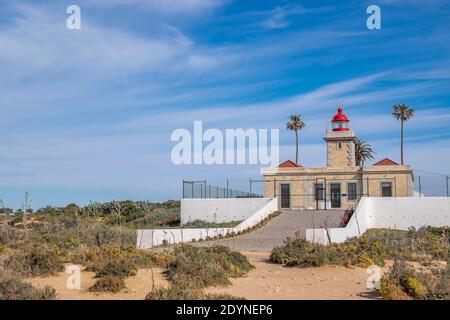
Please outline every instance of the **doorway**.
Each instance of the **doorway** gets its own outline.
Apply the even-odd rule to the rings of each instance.
[[[341,206],[341,187],[340,183],[332,183],[330,184],[331,198],[331,208],[340,208]]]
[[[282,183],[280,186],[281,191],[280,196],[281,194],[281,208],[286,209],[290,208],[290,184],[288,184]]]

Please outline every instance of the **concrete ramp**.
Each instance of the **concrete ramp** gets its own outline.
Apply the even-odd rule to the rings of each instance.
[[[254,231],[248,234],[229,239],[219,240],[195,244],[201,246],[207,246],[214,243],[230,247],[235,250],[242,251],[269,252],[275,247],[283,244],[284,240],[288,237],[294,237],[298,236],[304,239],[306,235],[306,229],[314,228],[327,227],[334,228],[339,226],[342,217],[344,213],[343,211],[329,210],[310,210],[306,211],[300,210],[296,211],[292,210],[286,210],[279,216],[275,218],[261,228]]]

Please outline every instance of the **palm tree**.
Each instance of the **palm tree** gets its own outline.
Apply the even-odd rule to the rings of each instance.
[[[403,154],[404,138],[404,121],[407,121],[414,116],[415,111],[412,108],[405,104],[396,104],[398,105],[393,105],[392,110],[392,114],[396,120],[400,120],[401,122],[401,163],[403,166],[404,162],[403,160],[404,158]]]
[[[286,123],[286,128],[291,131],[294,131],[296,136],[296,164],[298,164],[299,152],[299,138],[298,131],[302,130],[305,126],[305,124],[301,118],[300,114],[296,115],[291,115],[290,117],[290,121]]]
[[[376,154],[375,153],[369,144],[368,144],[364,141],[357,138],[356,137],[355,146],[355,151],[356,165],[359,166],[364,166],[365,161],[369,159],[374,159],[373,154]]]

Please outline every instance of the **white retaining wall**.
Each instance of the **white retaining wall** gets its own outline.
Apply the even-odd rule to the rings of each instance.
[[[214,222],[218,223],[236,221],[240,221],[245,219],[250,216],[270,202],[271,198],[223,198],[219,199],[181,199],[181,225],[197,220],[200,220],[208,222]]]
[[[159,229],[137,230],[137,247],[141,249],[146,249],[161,245],[165,243],[169,244],[196,241],[210,237],[221,236],[219,235],[225,236],[232,233],[239,233],[256,225],[273,212],[278,210],[278,203],[277,199],[264,198],[266,201],[264,205],[251,213],[238,226],[231,228],[197,228]],[[250,205],[245,206],[245,202],[253,202],[249,200],[256,200],[249,198],[240,198],[238,199],[221,199],[220,206],[226,206],[227,204],[232,208],[238,209],[237,205],[244,205],[247,209]],[[215,207],[208,204],[204,206],[210,209]],[[194,199],[197,200],[210,201],[210,199]],[[233,219],[228,221],[233,221]]]
[[[335,243],[341,243],[349,238],[362,235],[367,229],[378,228],[406,230],[412,227],[419,228],[423,226],[430,226],[441,227],[450,225],[450,198],[434,197],[394,197],[390,198],[376,197],[363,197],[359,203],[351,219],[345,228],[334,228],[328,229],[329,238]],[[312,242],[324,244],[329,244],[327,232],[325,229],[306,229],[306,239]]]

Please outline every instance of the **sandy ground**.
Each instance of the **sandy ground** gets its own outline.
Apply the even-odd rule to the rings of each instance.
[[[228,287],[209,288],[205,292],[212,293],[227,293],[231,295],[248,299],[274,300],[278,299],[287,300],[304,300],[317,299],[321,300],[360,299],[377,299],[373,292],[366,288],[366,281],[368,276],[364,268],[349,268],[334,266],[310,268],[285,267],[267,262],[270,253],[258,252],[243,252],[255,267],[245,278],[232,279],[232,285]],[[89,292],[88,288],[95,283],[94,273],[81,271],[81,289],[68,289],[66,284],[69,275],[63,272],[54,276],[28,279],[32,284],[39,287],[49,285],[55,288],[59,299],[66,300],[142,300],[151,289],[152,285],[152,278],[150,269],[139,269],[136,276],[125,279],[127,288],[118,293],[106,293],[102,294]],[[164,287],[168,285],[163,274],[164,269],[154,268],[155,287]]]
[[[242,278],[232,279],[232,286],[223,288],[211,288],[206,291],[209,293],[227,293],[231,295],[248,299],[275,300],[279,299],[286,300],[306,300],[317,299],[321,300],[364,299],[378,299],[373,291],[366,289],[366,283],[368,276],[366,269],[360,268],[348,268],[337,266],[303,268],[293,267],[285,267],[267,262],[270,253],[256,252],[243,252],[249,259],[256,268],[249,272],[246,278]]]
[[[152,274],[150,269],[139,269],[136,276],[128,277],[125,281],[127,288],[118,293],[92,293],[87,290],[93,285],[97,279],[94,277],[96,273],[83,271],[81,273],[81,286],[80,290],[76,289],[68,289],[67,284],[69,274],[63,272],[51,277],[42,277],[29,279],[27,280],[37,287],[41,287],[48,285],[54,288],[57,292],[59,299],[64,300],[143,300],[152,287]],[[165,270],[158,268],[153,268],[154,278],[156,287],[166,286],[167,282],[164,278],[163,271]]]

